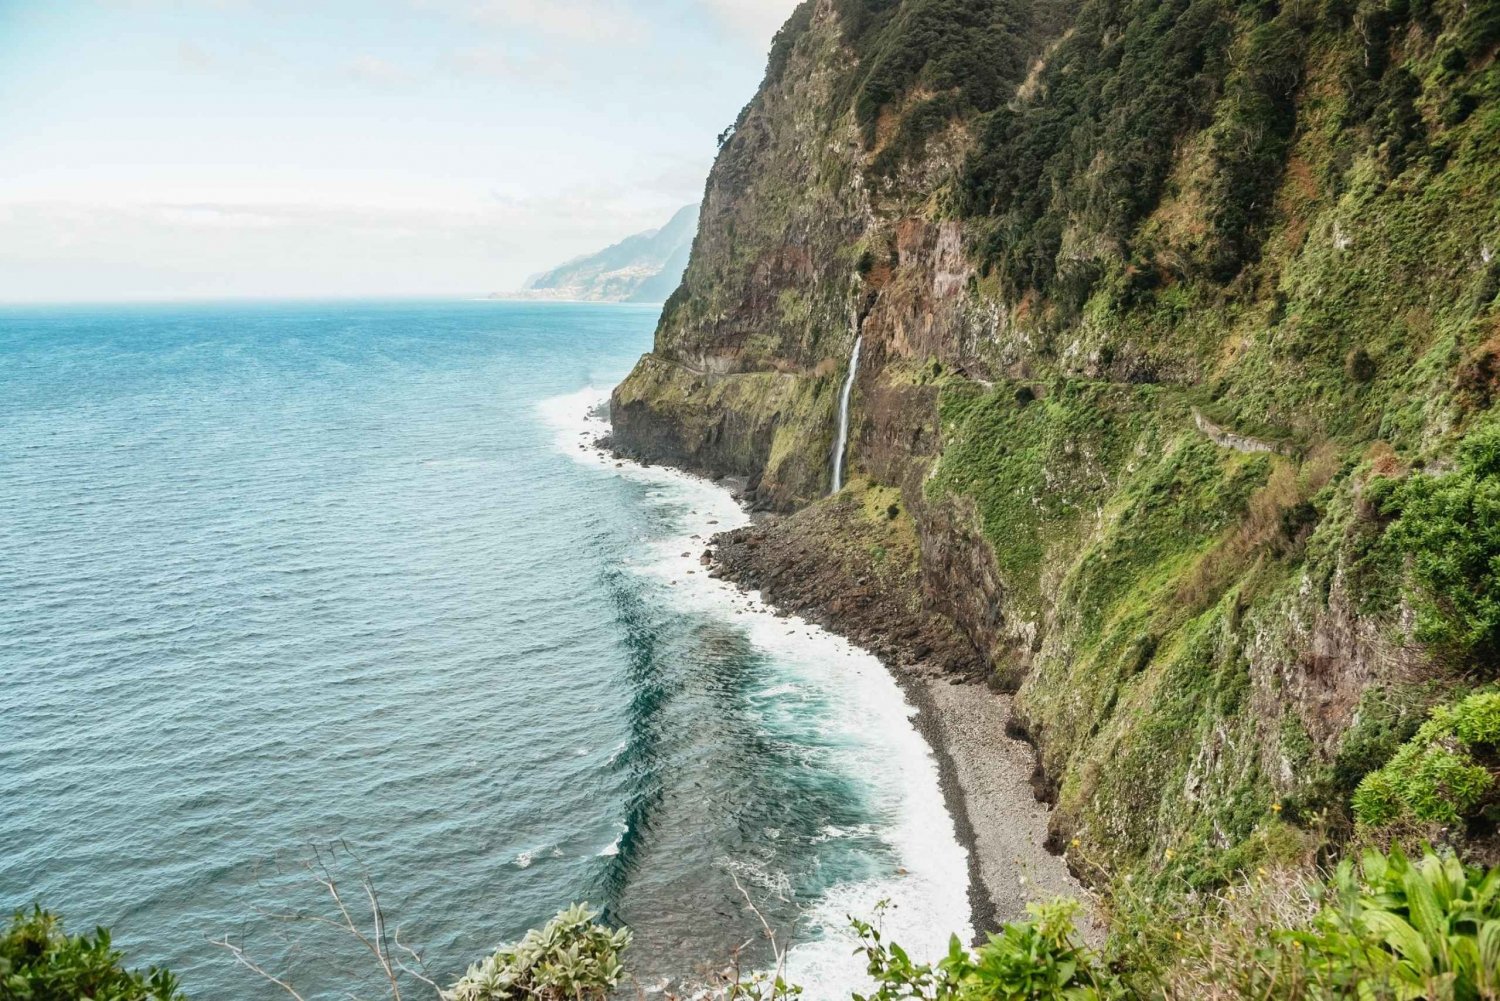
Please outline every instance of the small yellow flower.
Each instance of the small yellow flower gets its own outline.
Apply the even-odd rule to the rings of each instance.
[[[1172,861],[1175,857],[1175,852],[1171,849],[1167,849],[1165,852],[1165,857],[1167,861]]]
[[[1182,933],[1180,930],[1175,933],[1175,940],[1180,942],[1184,938]]]
[[[1258,876],[1263,877],[1267,876],[1267,870],[1263,867],[1258,867],[1256,871]]]
[[[1078,848],[1081,844],[1081,840],[1078,838],[1073,838],[1070,843],[1071,848]]]
[[[1274,803],[1271,807],[1272,812],[1279,814],[1282,810],[1282,805],[1279,803]]]

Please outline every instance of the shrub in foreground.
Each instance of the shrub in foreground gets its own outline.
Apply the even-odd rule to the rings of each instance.
[[[33,911],[16,913],[0,938],[0,1000],[11,1001],[179,1001],[183,998],[173,974],[153,968],[143,973],[122,968],[123,952],[113,947],[109,931],[100,928],[91,935],[68,936],[59,918],[36,907]]]
[[[1285,939],[1308,954],[1310,971],[1343,989],[1351,988],[1361,997],[1427,998],[1433,1001],[1491,1001],[1500,997],[1500,868],[1488,871],[1464,866],[1455,858],[1428,854],[1415,864],[1397,850],[1386,856],[1374,851],[1366,854],[1360,878],[1348,860],[1340,865],[1329,887],[1328,903],[1310,930],[1286,933]]]
[[[879,929],[858,919],[852,921],[868,963],[868,972],[878,986],[870,996],[854,994],[854,1001],[903,1001],[908,998],[941,1001],[1088,1001],[1115,995],[1119,989],[1092,952],[1078,941],[1075,921],[1080,905],[1075,901],[1061,900],[1046,904],[1028,904],[1029,920],[1007,924],[974,951],[966,950],[956,936],[951,938],[948,956],[934,966],[913,963],[899,944],[882,942]]]
[[[517,944],[503,947],[473,967],[449,990],[442,992],[443,1001],[521,1001],[526,998],[541,1001],[602,1001],[619,983],[624,972],[619,958],[632,936],[627,929],[612,930],[593,922],[597,915],[582,903],[559,914],[540,930],[533,929]]]
[[[1292,873],[1262,873],[1209,897],[1161,903],[1126,901],[1126,918],[1110,945],[1129,997],[1277,999],[1281,1001],[1333,1001],[1350,997],[1366,1001],[1500,1001],[1500,871],[1463,866],[1456,858],[1428,852],[1415,862],[1397,850],[1388,855],[1371,850],[1359,866],[1344,860],[1326,883],[1313,884]]]
[[[1294,872],[1257,874],[1216,894],[1133,892],[1128,885],[1114,898],[1114,927],[1106,954],[1099,955],[1080,940],[1075,922],[1080,906],[1071,900],[1029,906],[1030,919],[1005,925],[974,950],[953,937],[947,956],[935,964],[917,963],[873,923],[852,920],[874,989],[851,1001],[1112,1001],[1201,998],[1291,1001],[1500,1001],[1500,867],[1488,871],[1428,850],[1416,861],[1397,851],[1367,853],[1359,866],[1346,860],[1324,881],[1310,882]],[[630,941],[630,931],[600,926],[586,905],[578,905],[477,964],[446,992],[420,977],[442,1001],[606,1001],[626,977],[619,957]],[[171,974],[125,972],[106,932],[70,939],[53,916],[38,911],[17,916],[0,942],[0,1001],[184,1001]],[[804,993],[782,977],[784,953],[777,951],[776,973],[743,977],[735,970],[697,996],[709,1001],[797,1001]],[[403,994],[393,978],[387,997],[399,1000]],[[299,999],[286,982],[261,974]]]

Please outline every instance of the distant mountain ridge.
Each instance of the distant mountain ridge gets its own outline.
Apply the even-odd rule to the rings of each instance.
[[[663,302],[676,290],[686,269],[698,223],[698,206],[692,205],[681,209],[660,229],[634,235],[597,253],[576,258],[530,279],[514,297],[532,299],[558,299],[609,302]]]

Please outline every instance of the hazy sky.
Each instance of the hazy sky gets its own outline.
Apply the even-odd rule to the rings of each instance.
[[[526,275],[665,221],[676,208],[699,199],[718,135],[750,98],[763,70],[769,40],[796,0],[0,0],[0,300],[140,299],[263,296],[474,294],[516,288]]]

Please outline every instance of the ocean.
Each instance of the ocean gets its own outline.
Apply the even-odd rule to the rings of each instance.
[[[943,805],[935,759],[911,723],[914,710],[874,657],[707,577],[698,559],[710,535],[747,519],[723,488],[671,470],[622,464],[589,448],[607,392],[649,346],[657,311],[649,307],[479,302],[0,307],[0,910],[42,903],[80,930],[109,925],[133,965],[168,964],[194,999],[283,997],[214,942],[225,937],[312,999],[369,989],[373,968],[349,938],[297,917],[329,912],[315,877],[324,865],[347,893],[367,874],[389,921],[439,983],[573,901],[587,901],[637,933],[627,963],[648,993],[722,967],[745,942],[747,966],[768,962],[748,896],[778,932],[810,1001],[847,995],[863,978],[844,924],[890,899],[884,926],[917,955],[941,953],[950,933],[969,934],[967,857]]]

